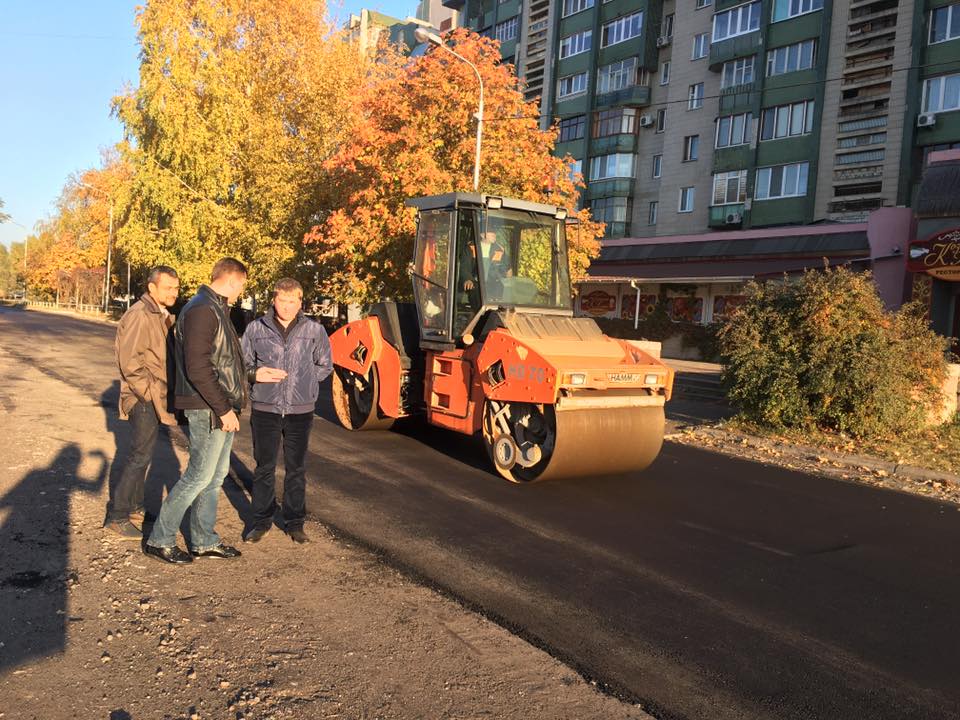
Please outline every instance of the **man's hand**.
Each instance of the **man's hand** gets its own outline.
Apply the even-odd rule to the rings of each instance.
[[[221,428],[224,432],[234,432],[239,431],[240,427],[239,419],[234,411],[230,410],[227,414],[220,416]]]
[[[469,279],[464,282],[463,286],[464,290],[471,291],[474,287],[474,282],[470,279]]]
[[[255,378],[257,383],[277,383],[283,380],[287,377],[287,372],[280,369],[268,367],[261,367],[257,369]]]

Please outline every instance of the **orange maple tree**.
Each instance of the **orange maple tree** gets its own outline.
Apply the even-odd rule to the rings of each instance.
[[[387,297],[407,299],[412,291],[405,269],[411,259],[415,227],[415,211],[403,205],[407,198],[472,189],[478,92],[477,78],[469,66],[439,48],[413,59],[385,48],[356,97],[356,120],[349,138],[324,165],[328,181],[321,207],[332,208],[305,237],[306,248],[314,250],[321,290],[340,301],[366,303]],[[572,177],[572,159],[553,156],[557,129],[540,130],[537,103],[524,101],[521,84],[509,66],[501,64],[497,42],[461,29],[446,36],[445,43],[476,65],[483,79],[486,103],[479,191],[572,208],[577,204],[579,178]],[[597,255],[604,225],[590,221],[588,209],[573,213],[580,225],[569,236],[571,273],[575,278],[583,275],[591,258]]]

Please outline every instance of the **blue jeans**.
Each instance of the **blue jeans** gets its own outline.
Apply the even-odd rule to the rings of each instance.
[[[222,542],[214,528],[216,520],[219,490],[228,472],[234,433],[227,433],[217,428],[211,428],[211,410],[185,410],[189,431],[189,460],[186,470],[164,500],[160,511],[147,543],[154,547],[171,547],[175,545],[177,532],[185,514],[190,509],[190,549],[198,553],[217,546]]]

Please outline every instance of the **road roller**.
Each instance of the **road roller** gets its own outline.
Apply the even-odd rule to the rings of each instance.
[[[452,193],[407,201],[418,213],[414,258],[408,269],[413,285],[414,303],[382,302],[374,304],[366,317],[344,325],[330,336],[333,356],[332,400],[339,421],[350,430],[388,429],[398,417],[423,416],[429,424],[481,437],[493,466],[504,479],[520,483],[557,478],[591,476],[642,470],[652,463],[660,451],[664,433],[664,406],[672,391],[673,371],[659,359],[659,344],[616,339],[604,335],[593,318],[574,317],[567,248],[567,211],[563,208],[479,193]]]

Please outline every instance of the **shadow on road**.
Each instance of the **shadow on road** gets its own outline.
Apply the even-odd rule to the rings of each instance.
[[[107,477],[108,459],[99,451],[91,453],[100,460],[100,469],[93,479],[87,480],[79,476],[83,452],[77,444],[70,443],[63,447],[49,466],[30,471],[0,499],[0,547],[4,548],[0,561],[0,641],[0,674],[35,658],[44,658],[65,649],[67,623],[76,619],[68,615],[67,595],[70,586],[79,581],[77,570],[69,567],[71,495],[76,492],[96,494],[101,491]]]

